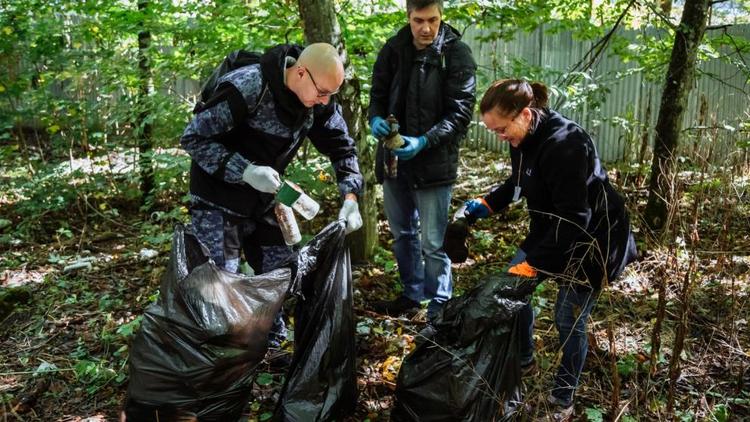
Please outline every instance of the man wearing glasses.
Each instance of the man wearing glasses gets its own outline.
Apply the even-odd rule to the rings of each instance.
[[[182,146],[192,158],[190,179],[191,215],[195,235],[208,247],[211,257],[217,265],[231,272],[238,272],[241,251],[256,273],[267,272],[279,266],[292,251],[285,244],[273,211],[274,196],[281,184],[280,177],[307,136],[314,146],[331,160],[343,202],[339,217],[345,219],[347,234],[363,225],[357,203],[357,195],[363,187],[354,141],[350,136],[339,105],[331,99],[344,80],[344,68],[337,51],[330,44],[318,43],[304,48],[292,45],[281,45],[270,49],[261,56],[259,63],[238,68],[220,77],[214,95],[188,125],[180,141]],[[284,321],[279,314],[269,340],[270,347],[278,347],[286,335]]]
[[[452,187],[457,175],[459,142],[465,137],[475,102],[475,78],[476,66],[469,47],[460,41],[461,33],[442,21],[442,0],[406,0],[408,24],[389,40],[380,51],[373,69],[369,120],[372,134],[381,140],[391,130],[385,119],[392,114],[397,118],[404,145],[391,151],[383,148],[383,141],[379,142],[376,159],[376,176],[383,185],[385,211],[394,240],[393,248],[403,288],[403,295],[392,301],[381,301],[374,304],[374,310],[391,315],[414,313],[423,299],[430,300],[427,310],[428,319],[433,319],[452,294],[451,262],[443,249],[443,241],[447,223]]]

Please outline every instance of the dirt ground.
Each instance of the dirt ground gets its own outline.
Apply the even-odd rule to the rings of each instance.
[[[644,177],[611,168],[611,177],[627,196],[640,246],[640,259],[629,267],[623,277],[603,291],[589,324],[590,350],[576,402],[577,420],[664,420],[670,385],[674,386],[675,416],[678,420],[741,420],[750,416],[750,332],[747,328],[750,257],[748,206],[736,206],[729,219],[709,202],[700,208],[699,247],[690,249],[684,243],[661,248],[644,234],[639,218],[645,199]],[[123,204],[118,218],[102,219],[87,229],[86,235],[31,244],[2,245],[1,286],[27,286],[5,290],[2,303],[15,305],[0,309],[0,419],[38,421],[116,421],[126,391],[128,345],[143,309],[154,299],[168,259],[170,229],[164,226],[158,249],[143,248],[136,231],[140,216]],[[385,218],[380,215],[380,245],[373,261],[353,268],[357,330],[359,400],[356,413],[349,420],[388,420],[401,361],[414,347],[415,334],[425,326],[425,310],[412,319],[384,317],[371,311],[372,301],[396,297],[399,289]],[[474,228],[470,242],[471,254],[468,262],[453,266],[455,296],[476,285],[485,276],[502,271],[528,229],[523,205],[481,222]],[[537,314],[535,338],[541,373],[524,381],[530,418],[542,410],[559,357],[559,343],[552,318],[556,286],[550,281],[539,288],[532,301]],[[459,182],[454,189],[453,210],[467,199],[485,192],[508,173],[504,154],[468,152],[462,156]],[[248,421],[269,420],[285,374],[263,364],[258,368]],[[685,320],[684,348],[678,360],[680,373],[670,384],[670,362],[684,303],[683,283],[687,276],[692,282]],[[660,332],[661,346],[655,367],[649,363],[660,282],[665,282],[666,311]],[[334,215],[337,203],[325,203],[321,216]],[[63,270],[77,256],[80,269]]]

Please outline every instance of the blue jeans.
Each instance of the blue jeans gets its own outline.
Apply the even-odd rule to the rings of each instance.
[[[562,354],[561,363],[555,378],[555,385],[552,391],[553,395],[562,402],[568,404],[572,403],[588,350],[587,321],[598,297],[599,291],[576,291],[571,285],[558,285],[558,292],[555,304],[555,322],[559,335],[559,341],[562,346]],[[530,303],[519,312],[519,338],[521,345],[521,365],[529,363],[533,360],[534,350],[533,334],[534,316],[532,307]],[[526,253],[519,249],[509,265],[513,265],[525,261]]]
[[[397,262],[404,295],[414,301],[431,300],[428,309],[428,318],[434,317],[446,301],[452,297],[452,286],[451,263],[442,246],[449,216],[448,212],[452,189],[451,185],[419,189],[412,188],[402,177],[395,179],[386,179],[383,184],[385,213],[394,239],[393,250]]]

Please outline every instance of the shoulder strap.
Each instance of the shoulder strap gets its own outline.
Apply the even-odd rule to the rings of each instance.
[[[199,102],[195,107],[193,112],[198,113],[214,106],[225,100],[227,101],[232,115],[232,119],[235,127],[241,126],[247,118],[253,118],[257,112],[261,102],[265,96],[268,90],[268,84],[263,79],[261,91],[252,109],[248,109],[241,92],[235,86],[230,83],[223,83],[217,90],[217,94],[224,90],[231,91],[226,95],[215,95],[205,102]]]
[[[259,95],[256,103],[254,107],[249,112],[247,116],[251,118],[255,116],[259,107],[261,102],[265,96],[268,90],[268,85],[265,80],[266,79],[263,79],[262,88],[261,94]]]

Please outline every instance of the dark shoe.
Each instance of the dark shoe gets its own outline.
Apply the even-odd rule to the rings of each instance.
[[[539,368],[535,359],[532,359],[529,363],[521,365],[521,377],[523,378],[531,376],[536,376],[539,372]]]
[[[546,410],[545,415],[538,419],[538,421],[553,422],[569,422],[573,420],[574,412],[574,407],[573,403],[567,404],[562,402],[561,400],[550,394],[546,400],[547,409]]]
[[[391,301],[378,301],[373,304],[373,308],[377,313],[393,316],[398,316],[403,315],[412,316],[418,312],[420,308],[420,303],[402,295]]]
[[[445,303],[437,302],[433,298],[430,302],[427,307],[427,319],[428,323],[433,323],[438,317],[441,313]]]
[[[432,324],[428,323],[423,329],[418,332],[414,341],[415,342],[415,346],[419,347],[422,343],[427,342],[432,342],[434,338],[437,333],[437,330]]]

